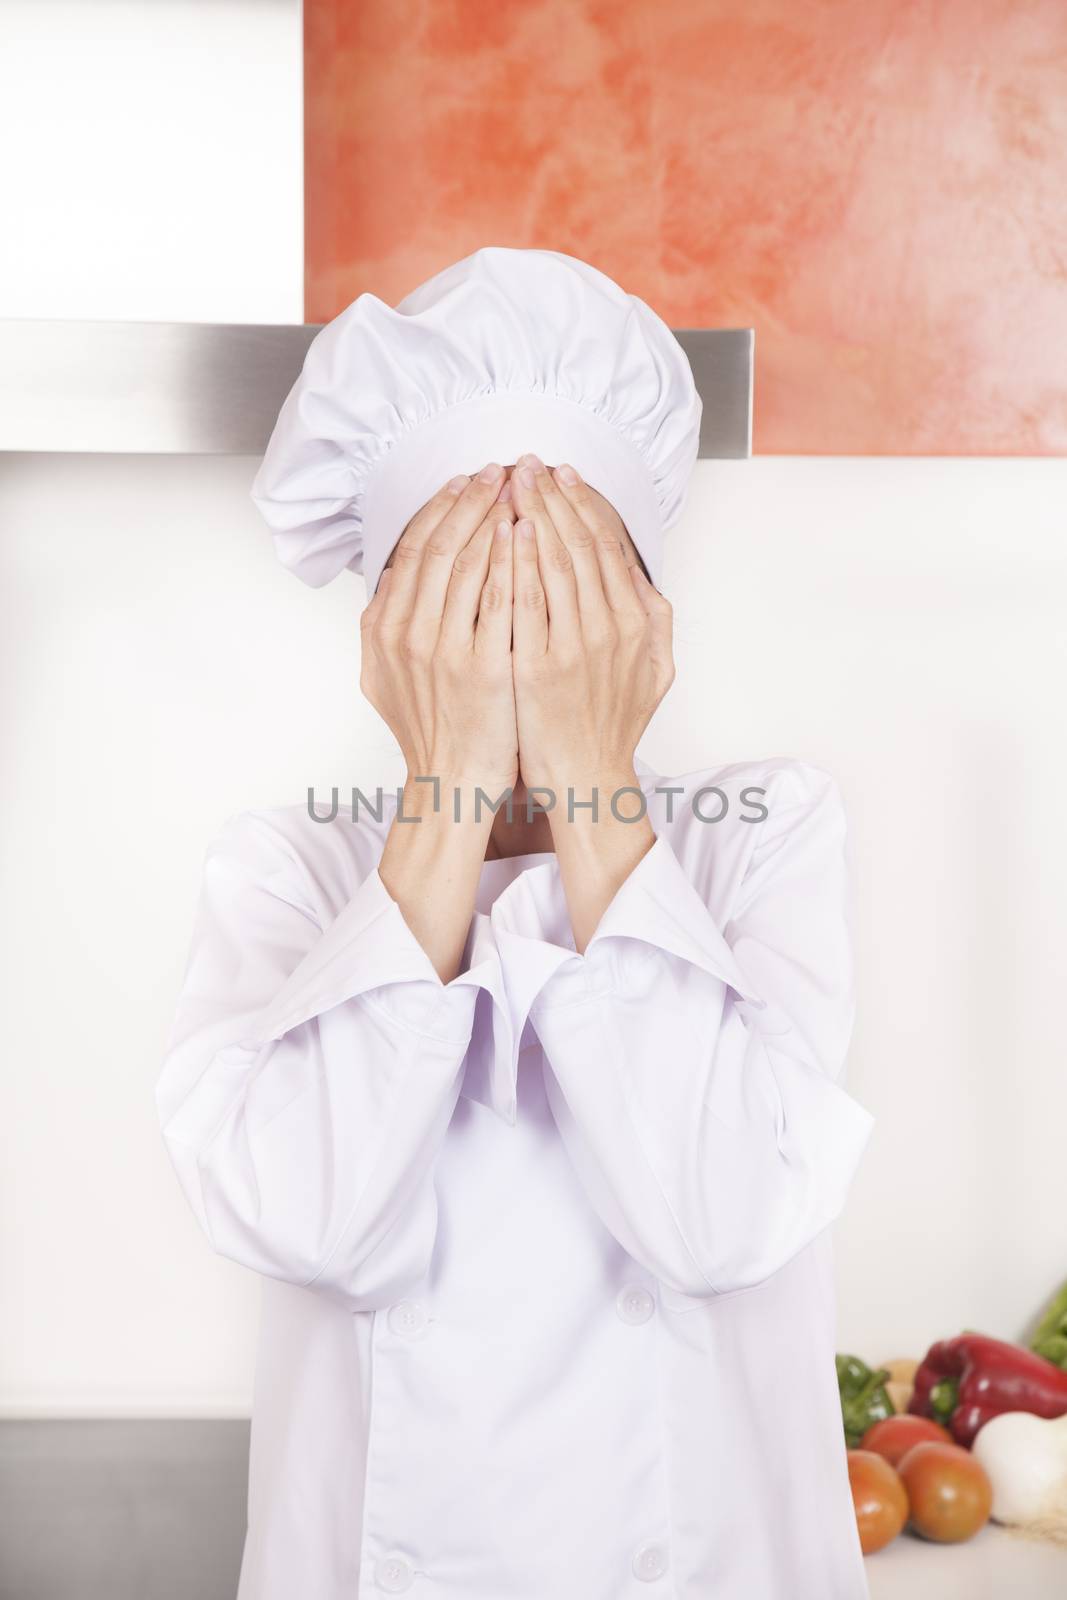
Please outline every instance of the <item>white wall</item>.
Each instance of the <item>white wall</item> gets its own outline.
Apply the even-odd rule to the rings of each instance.
[[[1067,897],[1067,840],[1058,821],[1067,765],[1061,732],[1067,597],[1067,461],[765,459],[700,465],[685,523],[674,532],[666,586],[677,597],[679,678],[643,750],[667,771],[770,752],[802,755],[834,770],[849,802],[857,883],[861,1002],[849,1085],[879,1121],[837,1237],[840,1346],[879,1360],[971,1326],[1015,1338],[1066,1269],[1061,1195],[1067,1094],[1059,1023]],[[254,1276],[212,1256],[179,1192],[155,1124],[153,1089],[185,959],[204,845],[234,809],[301,799],[308,785],[390,782],[398,775],[392,741],[357,694],[359,579],[312,594],[277,567],[247,491],[256,463],[250,459],[0,457],[0,963],[5,997],[0,1144],[5,1200],[0,1228],[0,1409],[8,1414],[217,1414],[248,1409],[257,1291]],[[0,3],[0,106],[18,125],[24,177],[5,169],[0,201],[23,243],[0,269],[0,316],[300,319],[299,7],[294,3]],[[102,92],[80,99],[90,66]]]
[[[300,0],[0,0],[0,210],[4,234],[0,260],[0,317],[267,322],[302,320],[302,28]]]
[[[1061,732],[1067,598],[1067,462],[852,461],[784,459],[702,464],[685,524],[676,531],[666,586],[679,600],[679,679],[643,749],[673,771],[757,753],[803,754],[837,773],[849,804],[857,874],[861,1007],[849,1081],[879,1122],[838,1233],[840,1344],[879,1359],[971,1326],[1014,1337],[1063,1270],[1062,1133],[1067,1117],[1060,1023],[1067,893],[1067,841],[1058,820],[1067,771]],[[211,1255],[180,1195],[155,1126],[152,1091],[185,957],[204,844],[235,808],[302,800],[306,786],[396,781],[392,740],[358,697],[358,578],[312,593],[277,567],[247,492],[253,460],[16,457],[0,473],[3,788],[0,795],[7,1108],[1,1125],[8,1200],[0,1243],[0,1274],[16,1316],[0,1323],[0,1405],[9,1412],[240,1411],[248,1404],[256,1288],[252,1275]]]
[[[2,1061],[0,1270],[9,1314],[0,1319],[0,1408],[10,1414],[245,1408],[254,1286],[204,1256],[184,1234],[151,1122],[151,1081],[181,965],[179,923],[188,922],[205,823],[233,801],[232,778],[198,745],[218,708],[215,691],[196,690],[193,653],[213,628],[210,571],[248,517],[249,461],[0,457],[0,884],[6,1029]],[[292,323],[303,319],[302,22],[300,0],[0,0],[0,217],[0,317]],[[223,648],[227,681],[252,661],[236,634]],[[249,770],[238,804],[277,780]],[[201,1299],[200,1333],[188,1330],[190,1294]],[[145,655],[171,639],[155,676]]]

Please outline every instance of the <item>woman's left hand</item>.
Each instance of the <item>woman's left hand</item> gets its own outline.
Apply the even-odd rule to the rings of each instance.
[[[517,518],[514,552],[513,666],[521,775],[527,787],[549,787],[566,809],[567,788],[574,787],[576,801],[590,798],[590,788],[598,788],[602,807],[610,801],[604,785],[634,783],[633,757],[639,738],[673,680],[672,607],[627,554],[622,521],[593,494],[571,467],[551,471],[526,459],[512,474],[511,487]]]

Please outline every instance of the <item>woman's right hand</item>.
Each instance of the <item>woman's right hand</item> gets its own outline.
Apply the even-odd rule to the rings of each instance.
[[[513,506],[497,499],[504,482],[504,468],[492,464],[471,480],[452,480],[412,518],[400,539],[361,620],[362,654],[361,689],[398,739],[410,777],[439,777],[443,801],[449,785],[462,788],[464,806],[473,804],[475,785],[494,796],[515,782],[519,765],[511,658],[513,566],[512,544]]]
[[[380,878],[445,985],[459,972],[493,817],[488,805],[475,814],[475,788],[482,788],[491,800],[514,784],[519,765],[512,667],[513,507],[497,499],[505,478],[501,467],[453,488],[447,486],[412,518],[362,618],[362,689],[398,738],[408,769],[402,810],[391,824],[379,864]],[[450,788],[460,789],[460,819],[454,813]],[[414,782],[416,777],[440,779],[440,799],[433,784]]]

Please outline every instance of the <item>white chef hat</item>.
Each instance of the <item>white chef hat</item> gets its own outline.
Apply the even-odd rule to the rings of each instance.
[[[475,474],[488,460],[506,464],[531,451],[550,464],[568,462],[617,509],[655,584],[661,579],[663,534],[680,516],[698,445],[701,403],[686,355],[666,324],[643,302],[584,261],[554,251],[491,247],[482,249],[437,274],[392,308],[370,293],[362,294],[316,335],[280,412],[252,486],[251,495],[270,527],[280,561],[313,587],[324,585],[346,567],[363,573],[371,595],[395,543],[413,514],[456,473]]]

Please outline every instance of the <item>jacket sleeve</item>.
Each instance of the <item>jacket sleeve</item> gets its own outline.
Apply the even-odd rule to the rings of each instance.
[[[444,986],[375,869],[363,879],[335,919],[323,917],[310,873],[265,814],[245,813],[233,818],[208,852],[186,974],[155,1095],[163,1136],[185,1195],[216,1252],[262,1273],[324,1294],[357,1311],[389,1303],[427,1268],[438,1220],[431,1166],[460,1091],[465,1057],[477,1024],[484,1049],[510,1048],[498,963],[490,947],[471,951],[470,967]]]
[[[875,1121],[841,1083],[854,1014],[842,810],[836,787],[826,775],[805,767],[768,792],[768,818],[752,827],[754,843],[721,927],[687,877],[667,839],[661,835],[614,896],[583,955],[560,962],[531,1005],[530,1017],[545,1049],[548,1099],[576,1170],[602,1220],[629,1253],[667,1286],[684,1295],[708,1297],[753,1287],[787,1263],[838,1215]]]

